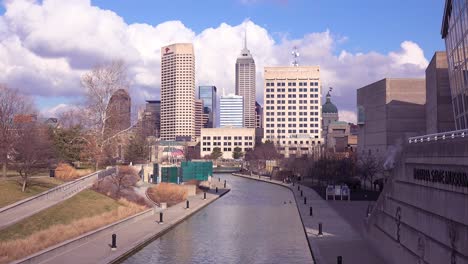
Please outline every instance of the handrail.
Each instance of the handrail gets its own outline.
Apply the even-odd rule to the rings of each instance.
[[[440,133],[430,134],[421,136],[411,137],[407,140],[409,144],[416,143],[420,143],[433,141],[451,139],[468,137],[468,129],[463,129],[461,130],[449,131]]]

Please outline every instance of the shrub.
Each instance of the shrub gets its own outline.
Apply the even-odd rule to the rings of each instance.
[[[161,183],[156,186],[148,189],[147,192],[150,199],[157,203],[167,203],[168,206],[172,206],[183,201],[187,199],[187,190],[182,186],[174,184],[165,183]]]
[[[71,165],[64,163],[59,163],[55,171],[55,177],[62,180],[67,181],[73,180],[93,172],[93,170],[89,169],[78,170],[71,166]]]

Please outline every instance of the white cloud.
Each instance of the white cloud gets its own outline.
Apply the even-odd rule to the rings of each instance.
[[[75,108],[74,106],[66,104],[58,104],[57,106],[42,109],[42,111],[40,112],[42,116],[47,117],[58,117],[60,114],[73,109]]]
[[[272,32],[248,20],[238,25],[229,25],[224,23],[212,28],[208,28],[197,34],[179,21],[168,21],[158,25],[138,24],[128,24],[116,13],[93,6],[89,0],[45,0],[40,2],[32,0],[6,1],[6,13],[0,17],[0,81],[34,95],[49,96],[66,96],[75,97],[83,93],[79,80],[81,74],[96,64],[115,59],[122,59],[127,62],[132,89],[132,102],[142,103],[144,99],[159,98],[160,74],[160,47],[174,42],[193,42],[196,54],[196,85],[216,85],[220,91],[224,88],[226,92],[234,92],[234,83],[235,61],[242,48],[245,28],[248,35],[248,47],[255,58],[257,69],[257,98],[262,102],[263,66],[287,65],[291,63],[290,51],[295,46],[299,47],[301,65],[320,65],[324,90],[329,86],[334,87],[332,100],[341,110],[340,115],[351,119],[355,118],[350,114],[355,108],[355,90],[369,83],[387,77],[423,77],[425,68],[428,63],[423,51],[415,42],[403,41],[398,49],[386,54],[376,52],[356,53],[338,49],[339,45],[347,40],[346,36],[333,35],[329,30],[307,34],[301,38],[291,39],[285,35],[278,43],[273,39]]]
[[[357,117],[356,112],[347,110],[340,110],[339,113],[339,120],[341,121],[345,121],[349,123],[354,123],[355,125],[357,121]]]

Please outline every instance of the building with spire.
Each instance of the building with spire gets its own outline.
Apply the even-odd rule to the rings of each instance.
[[[256,114],[255,110],[256,94],[256,69],[255,62],[250,52],[247,48],[247,39],[245,34],[244,41],[244,47],[241,52],[240,56],[237,58],[236,63],[235,69],[236,73],[235,84],[235,94],[243,97],[243,126],[249,128],[256,128]]]

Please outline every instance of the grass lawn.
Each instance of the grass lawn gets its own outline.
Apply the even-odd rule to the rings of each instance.
[[[0,241],[10,240],[24,238],[34,233],[48,228],[55,225],[62,224],[68,224],[73,221],[80,219],[97,215],[114,210],[120,205],[117,201],[106,196],[91,190],[85,190],[67,200],[40,212],[0,231]]]
[[[10,179],[6,180],[0,180],[0,208],[26,198],[32,196],[36,195],[42,192],[61,184],[62,182],[54,178],[44,177],[39,178],[32,178],[24,193],[21,191],[22,187],[21,183],[17,180]]]

